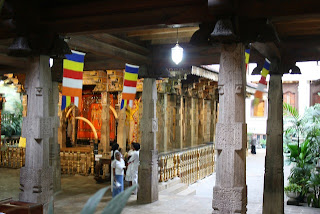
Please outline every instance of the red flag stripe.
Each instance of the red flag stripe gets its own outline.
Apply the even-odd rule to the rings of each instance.
[[[71,103],[74,103],[74,97],[72,95],[71,99]]]
[[[136,87],[137,83],[137,81],[135,81],[125,80],[124,82],[124,86],[132,87]]]
[[[76,79],[80,80],[83,79],[83,72],[79,72],[67,69],[63,69],[63,77],[72,78],[72,79]]]

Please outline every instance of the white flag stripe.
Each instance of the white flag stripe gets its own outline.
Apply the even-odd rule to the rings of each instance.
[[[126,63],[126,67],[127,66],[135,68],[139,68],[139,66]]]
[[[66,87],[75,88],[82,89],[83,84],[83,80],[81,78],[81,80],[69,78],[63,77],[63,86]]]
[[[79,105],[79,97],[74,97],[74,105],[78,107]]]
[[[136,87],[132,87],[124,86],[123,89],[123,93],[127,93],[134,94],[136,93]]]
[[[82,55],[86,55],[86,53],[81,52],[73,50],[71,50],[71,52],[77,54]]]
[[[267,88],[267,86],[263,84],[259,83],[257,87],[257,90],[264,92]]]
[[[133,105],[133,100],[129,100],[129,105],[132,109]]]

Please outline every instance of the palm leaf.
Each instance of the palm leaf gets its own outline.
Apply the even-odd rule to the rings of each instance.
[[[133,185],[133,186],[127,189],[119,194],[108,203],[108,204],[104,209],[101,214],[120,214],[123,209],[125,206],[133,190],[134,191],[136,187],[137,189],[137,185]]]
[[[101,199],[105,193],[109,188],[110,187],[106,187],[101,189],[92,196],[89,199],[86,203],[82,210],[81,210],[80,214],[93,214],[95,212],[96,208],[101,200]]]
[[[298,110],[294,107],[287,103],[283,103],[283,108],[285,117],[286,116],[290,116],[296,119],[297,120],[299,119],[299,115]]]

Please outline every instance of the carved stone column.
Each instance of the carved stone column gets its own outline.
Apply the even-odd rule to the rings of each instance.
[[[108,92],[102,92],[101,95],[102,113],[102,118],[101,135],[101,139],[100,143],[103,151],[103,154],[107,154],[106,153],[111,151],[110,144],[110,128],[109,124],[110,118],[110,112],[109,114],[110,108],[110,102]],[[123,149],[125,149],[124,147]]]
[[[213,202],[212,200],[213,213],[219,214],[234,213],[246,213],[247,198],[246,175],[246,140],[245,103],[246,81],[245,74],[244,51],[244,45],[239,44],[230,44],[222,46],[220,62],[219,80],[218,84],[219,92],[219,120],[216,129],[216,143],[215,148],[217,151],[216,185],[213,189]]]
[[[267,131],[266,153],[265,162],[264,188],[263,201],[263,214],[284,214],[284,186],[283,163],[283,104],[282,81],[282,75],[278,75],[272,74],[270,77],[269,89],[268,94],[268,108]]]
[[[20,187],[21,191],[19,197],[21,201],[45,204],[44,205],[44,213],[46,213],[49,200],[53,193],[53,178],[52,169],[49,163],[49,138],[53,137],[54,124],[55,118],[51,117],[49,113],[49,107],[52,87],[51,74],[49,66],[49,57],[45,56],[39,56],[30,59],[31,67],[27,73],[25,82],[28,99],[28,108],[27,117],[23,118],[23,125],[22,136],[26,138],[26,144],[25,167],[22,167],[20,173]]]
[[[50,165],[52,166],[53,174],[53,188],[54,192],[57,192],[61,190],[61,174],[60,153],[60,146],[58,142],[58,132],[59,122],[60,120],[58,116],[58,108],[59,96],[58,83],[56,82],[52,82],[52,93],[50,99],[49,109],[50,113],[50,117],[52,117],[53,121],[53,136],[49,139],[50,141]]]
[[[157,95],[156,80],[151,78],[145,78],[144,80],[142,96],[143,106],[143,113],[141,121],[141,127],[142,135],[141,139],[140,162],[138,180],[140,187],[138,193],[138,203],[151,203],[158,200],[158,153],[156,149],[156,136],[157,128],[156,107]]]

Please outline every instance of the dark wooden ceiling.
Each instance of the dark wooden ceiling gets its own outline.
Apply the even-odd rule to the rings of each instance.
[[[116,1],[106,0],[60,0],[44,1],[6,0],[5,6],[0,15],[0,72],[19,72],[27,63],[28,59],[8,56],[8,47],[17,36],[24,36],[35,39],[42,37],[50,41],[54,35],[59,34],[66,38],[70,48],[88,53],[85,59],[85,70],[94,70],[119,69],[124,67],[125,63],[131,63],[141,65],[152,65],[152,69],[161,68],[176,67],[170,58],[170,50],[175,44],[177,40],[177,28],[179,44],[184,47],[185,57],[179,67],[188,67],[195,65],[219,63],[220,51],[220,44],[216,41],[211,41],[208,35],[200,45],[190,44],[190,39],[199,29],[199,24],[213,26],[218,20],[226,18],[232,20],[235,31],[244,43],[252,42],[254,48],[259,49],[252,51],[251,61],[261,61],[262,55],[269,57],[278,57],[291,62],[311,60],[318,60],[320,55],[320,0],[284,0],[280,1],[272,0],[247,1],[231,0],[148,0],[120,0]],[[271,39],[270,30],[275,35]]]

